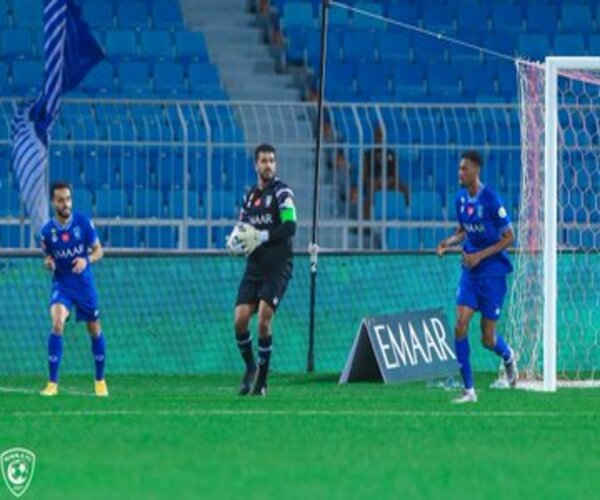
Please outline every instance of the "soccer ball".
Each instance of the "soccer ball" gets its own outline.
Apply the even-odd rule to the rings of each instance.
[[[243,255],[244,251],[239,237],[240,233],[244,231],[243,224],[239,223],[234,226],[232,231],[227,238],[227,242],[226,245],[229,252],[234,255]]]

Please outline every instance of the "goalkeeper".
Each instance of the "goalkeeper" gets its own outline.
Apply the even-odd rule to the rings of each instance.
[[[276,153],[273,145],[261,144],[255,150],[254,156],[257,179],[256,185],[245,194],[240,212],[240,223],[229,238],[228,247],[231,252],[244,254],[248,257],[245,271],[240,283],[235,306],[235,334],[238,346],[246,367],[239,391],[239,395],[251,395],[266,396],[267,382],[272,345],[272,320],[292,276],[292,239],[296,230],[296,214],[292,190],[276,176]],[[258,311],[258,368],[255,361],[252,346],[252,340],[248,327],[251,316]]]

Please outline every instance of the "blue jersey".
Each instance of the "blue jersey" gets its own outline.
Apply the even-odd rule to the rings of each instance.
[[[68,221],[63,226],[54,218],[47,222],[41,230],[41,245],[45,254],[54,257],[55,269],[53,276],[53,281],[70,288],[84,289],[93,284],[93,277],[91,267],[89,263],[81,274],[76,274],[72,272],[73,260],[79,257],[87,258],[89,248],[93,247],[98,241],[98,237],[92,221],[87,217],[77,213],[73,213]]]
[[[510,218],[499,196],[491,189],[481,184],[480,188],[476,195],[471,197],[467,188],[463,188],[458,191],[455,200],[456,214],[460,226],[466,233],[466,239],[462,247],[466,253],[475,253],[495,244],[500,240],[503,233],[511,228]],[[481,261],[478,265],[471,269],[464,268],[462,272],[468,272],[472,275],[480,277],[503,276],[512,271],[512,265],[505,250]]]

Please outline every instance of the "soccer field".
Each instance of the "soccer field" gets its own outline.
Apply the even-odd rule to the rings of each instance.
[[[373,384],[337,385],[337,376],[273,376],[267,399],[235,396],[239,376],[209,376],[110,376],[110,399],[93,398],[90,377],[64,376],[58,398],[44,399],[36,394],[42,380],[32,377],[0,377],[0,451],[19,445],[34,452],[37,459],[33,481],[23,498],[99,499],[120,498],[384,498],[594,498],[600,486],[599,390],[561,390],[554,394],[485,390],[492,377],[478,375],[479,403],[456,407],[449,403],[454,393],[426,387],[424,383],[396,386]],[[12,498],[3,484],[0,498]]]

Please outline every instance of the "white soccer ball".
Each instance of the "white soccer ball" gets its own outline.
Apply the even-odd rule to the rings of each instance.
[[[227,242],[226,245],[229,252],[234,255],[244,255],[244,250],[241,243],[239,238],[240,232],[244,231],[242,223],[237,223],[234,227],[232,231],[227,238]]]

